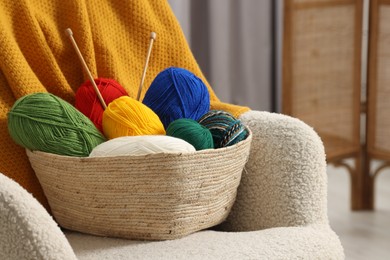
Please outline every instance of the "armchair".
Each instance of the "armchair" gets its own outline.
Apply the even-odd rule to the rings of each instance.
[[[328,225],[326,198],[327,194],[326,187],[327,182],[325,156],[321,140],[312,129],[297,119],[282,115],[265,112],[248,111],[239,118],[253,130],[253,139],[250,158],[245,168],[235,204],[227,220],[216,228],[197,232],[181,239],[167,241],[147,242],[94,236],[66,230],[61,230],[43,207],[22,187],[4,175],[0,175],[0,258],[5,259],[220,259],[344,259],[343,249],[337,236]]]
[[[26,0],[16,1],[0,0],[0,136],[0,198],[0,259],[327,259],[344,259],[343,250],[338,237],[330,228],[327,216],[326,166],[324,148],[318,135],[308,126],[297,119],[283,115],[256,111],[220,102],[202,74],[166,1],[160,0],[130,1],[98,0],[94,1]],[[204,80],[208,87],[211,99],[211,108],[225,110],[240,118],[252,130],[253,136],[250,157],[244,171],[235,204],[227,220],[219,226],[198,232],[177,240],[149,242],[94,236],[60,229],[49,213],[47,202],[22,149],[12,142],[7,131],[6,114],[16,99],[26,94],[36,92],[50,92],[72,103],[75,90],[85,79],[74,52],[63,32],[68,27],[72,28],[87,62],[94,75],[114,78],[121,83],[131,96],[135,96],[141,72],[147,37],[153,29],[158,34],[145,81],[145,87],[149,85],[157,73],[169,66],[185,67]]]

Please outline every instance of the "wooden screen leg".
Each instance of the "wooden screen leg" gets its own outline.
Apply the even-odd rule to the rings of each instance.
[[[370,160],[368,156],[367,157],[366,147],[362,147],[361,151],[351,158],[354,159],[354,166],[349,165],[344,158],[332,163],[337,167],[346,167],[350,175],[350,183],[351,191],[350,196],[351,210],[374,210],[374,176],[371,176],[370,171]]]
[[[374,177],[370,173],[370,159],[367,154],[365,145],[355,159],[355,170],[351,174],[351,210],[374,210]]]

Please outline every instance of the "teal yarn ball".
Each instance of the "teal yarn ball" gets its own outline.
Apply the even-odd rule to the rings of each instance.
[[[90,120],[69,103],[54,95],[47,93],[35,93],[23,97],[17,100],[11,109],[8,114],[8,130],[10,135],[15,142],[20,145],[31,150],[36,150],[55,154],[71,156],[85,157],[89,155],[93,148],[106,140]]]
[[[179,138],[189,143],[194,146],[196,150],[212,149],[214,146],[213,139],[210,131],[205,127],[201,125],[196,121],[191,119],[177,119],[169,124],[166,130],[166,135],[174,137]]]
[[[241,122],[241,121],[232,116],[230,113],[220,110],[211,110],[201,117],[198,122],[205,127],[209,129],[213,137],[214,145],[215,148],[220,148],[230,146],[235,144],[243,140],[247,137],[249,133],[247,129]]]

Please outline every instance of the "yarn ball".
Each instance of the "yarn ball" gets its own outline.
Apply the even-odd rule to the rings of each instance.
[[[242,123],[229,113],[224,111],[218,110],[211,110],[201,117],[198,122],[202,125],[209,129],[213,137],[214,143],[214,147],[217,148],[226,147],[237,143],[243,140],[247,137],[249,133],[246,127]]]
[[[186,141],[194,146],[196,150],[210,149],[214,148],[213,138],[210,131],[205,127],[201,125],[196,121],[191,119],[178,119],[169,124],[167,131],[167,135],[175,137],[182,139]]]
[[[128,155],[141,155],[157,153],[164,153],[187,152],[194,152],[195,148],[187,142],[181,139],[169,136],[157,135],[150,135],[148,136],[128,136],[115,138],[101,144],[94,148],[89,156],[92,157],[121,156]]]
[[[8,114],[8,127],[9,133],[14,141],[20,145],[31,150],[36,150],[54,154],[83,157],[88,155],[96,146],[105,141],[103,136],[89,119],[69,103],[54,95],[47,93],[35,93],[23,97],[17,100],[11,109]]]
[[[144,104],[152,109],[160,118],[165,128],[173,121],[182,118],[187,118],[197,120],[210,109],[210,98],[208,90],[202,80],[186,69],[171,67],[159,73],[154,80],[147,91],[143,100]]]
[[[103,132],[108,139],[112,139],[118,137],[125,136],[148,135],[165,135],[165,130],[158,116],[149,108],[140,102],[128,96],[122,96],[109,104],[103,114]]]
[[[104,109],[90,81],[88,80],[79,87],[76,93],[75,98],[75,107],[90,119],[99,130],[103,133],[102,122],[102,118]],[[106,104],[107,105],[119,97],[128,95],[125,89],[116,81],[112,79],[99,78],[94,80]]]

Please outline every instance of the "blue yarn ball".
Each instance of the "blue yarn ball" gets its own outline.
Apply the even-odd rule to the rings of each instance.
[[[210,109],[210,98],[208,90],[202,80],[186,69],[171,67],[159,73],[154,80],[145,95],[143,103],[154,111],[160,118],[165,128],[167,128],[170,123],[178,119],[183,118],[192,119],[196,121]]]

